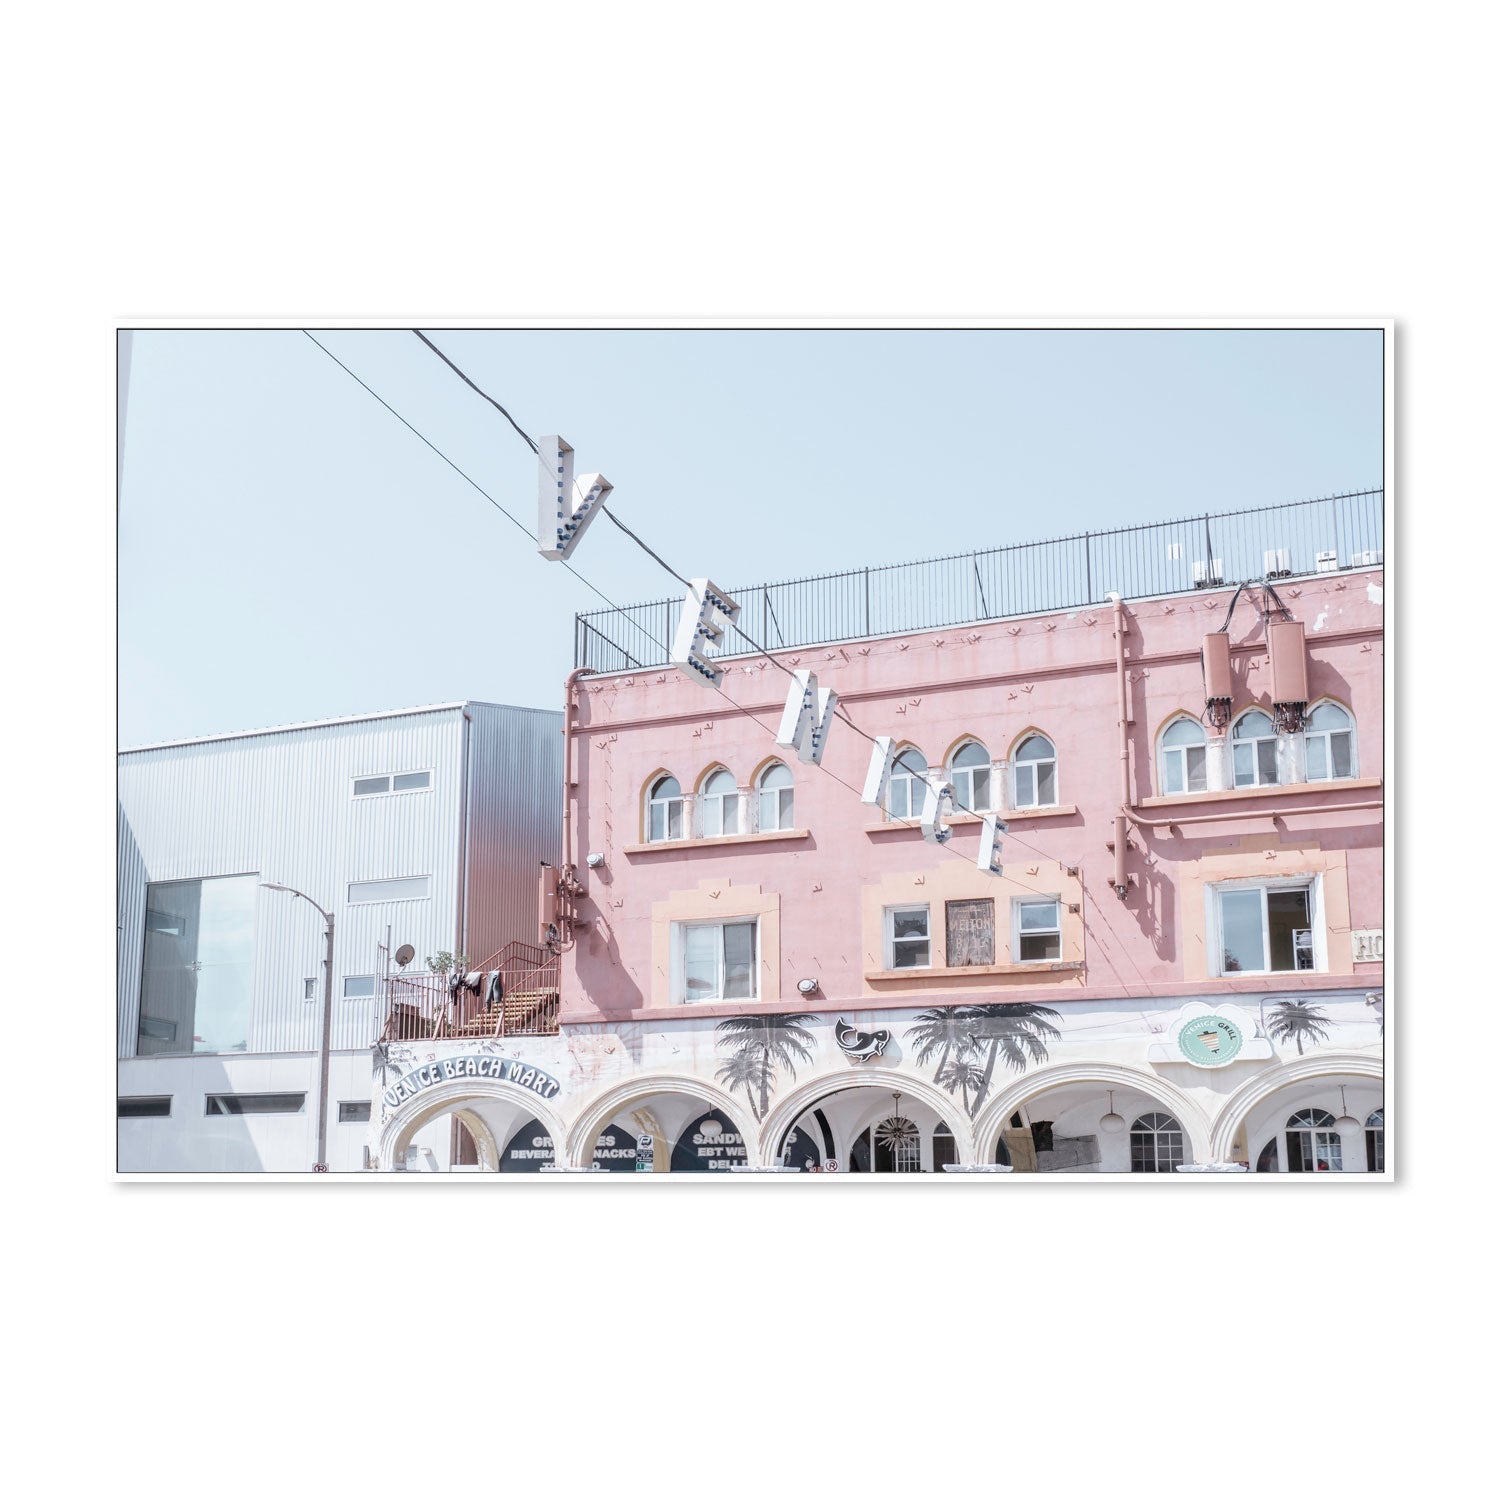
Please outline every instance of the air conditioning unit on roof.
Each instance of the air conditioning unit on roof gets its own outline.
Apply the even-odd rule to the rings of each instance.
[[[1316,571],[1320,573],[1335,571],[1338,567],[1338,552],[1334,551],[1320,551],[1316,553]]]
[[[1195,588],[1211,587],[1223,584],[1223,568],[1222,559],[1214,558],[1209,563],[1199,559],[1193,563],[1193,579]]]
[[[1268,578],[1291,576],[1291,555],[1289,549],[1270,549],[1263,552],[1264,576]]]
[[[1356,552],[1352,554],[1351,565],[1356,567],[1377,565],[1381,563],[1383,558],[1383,551],[1378,549]]]

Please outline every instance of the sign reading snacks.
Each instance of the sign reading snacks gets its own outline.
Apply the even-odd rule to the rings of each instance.
[[[1243,1033],[1237,1024],[1222,1016],[1211,1014],[1202,1014],[1190,1018],[1177,1032],[1178,1046],[1187,1060],[1199,1066],[1211,1068],[1226,1065],[1239,1054],[1243,1045]]]
[[[483,1079],[511,1083],[528,1090],[547,1100],[554,1098],[560,1090],[560,1083],[549,1074],[520,1060],[481,1055],[436,1060],[411,1069],[391,1087],[385,1090],[383,1097],[387,1108],[394,1108],[429,1087],[463,1079]]]

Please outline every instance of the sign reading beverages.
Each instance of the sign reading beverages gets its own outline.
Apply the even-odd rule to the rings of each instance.
[[[554,1165],[555,1157],[554,1142],[539,1120],[533,1119],[516,1131],[500,1158],[499,1170],[503,1172],[537,1172],[542,1168]],[[594,1148],[592,1165],[597,1169],[607,1171],[633,1171],[636,1159],[636,1147],[633,1137],[612,1127],[601,1133]]]

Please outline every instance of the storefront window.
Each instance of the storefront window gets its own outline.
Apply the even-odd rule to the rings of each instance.
[[[146,927],[137,1052],[140,1056],[247,1051],[254,952],[257,878],[250,875],[152,884],[147,887]]]

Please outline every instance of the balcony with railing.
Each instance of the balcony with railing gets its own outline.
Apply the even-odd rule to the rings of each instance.
[[[386,979],[386,1019],[380,1038],[382,1042],[554,1035],[558,1033],[560,960],[557,954],[526,943],[513,942],[479,966],[460,975],[397,973]]]
[[[728,590],[741,608],[739,624],[727,627],[720,656],[829,643],[1100,604],[1112,592],[1135,599],[1190,592],[1229,583],[1372,566],[1383,561],[1384,490],[1368,489],[1303,501],[1069,536],[929,559]],[[679,595],[636,605],[579,614],[575,626],[575,665],[606,673],[666,665],[683,598]]]

